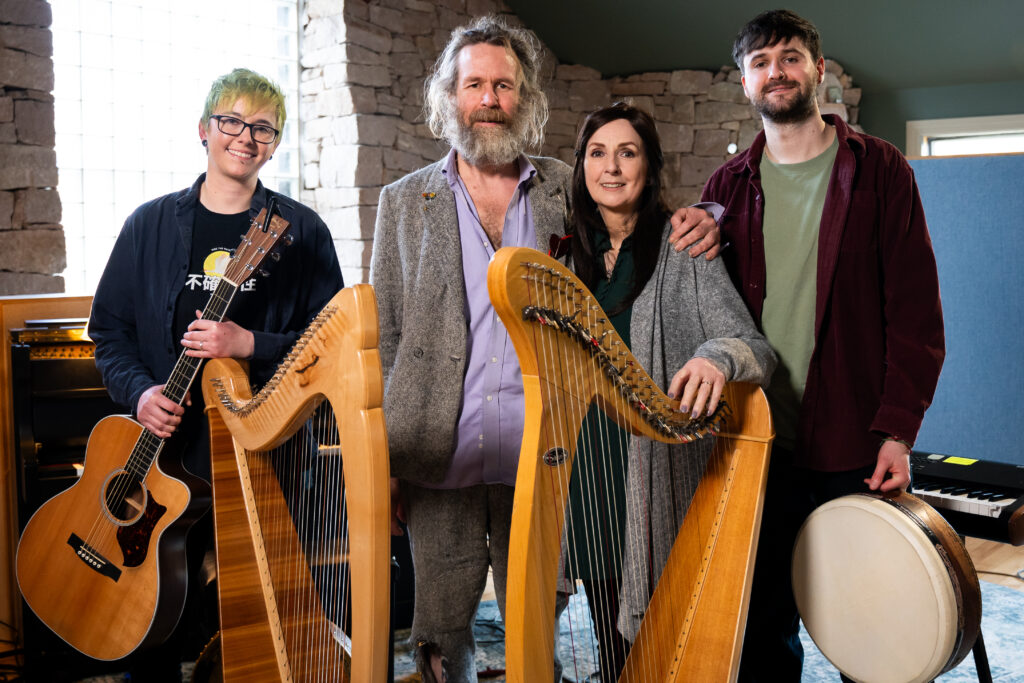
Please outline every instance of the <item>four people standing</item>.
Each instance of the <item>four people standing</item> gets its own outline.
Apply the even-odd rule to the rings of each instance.
[[[581,130],[576,172],[558,160],[524,154],[542,141],[548,105],[540,84],[538,43],[530,32],[487,17],[454,31],[425,87],[425,112],[432,131],[452,146],[447,157],[384,188],[380,198],[370,278],[378,296],[387,419],[396,517],[408,523],[416,578],[413,636],[424,680],[476,681],[472,625],[489,567],[503,608],[508,538],[523,419],[522,383],[515,352],[486,295],[486,265],[500,246],[546,247],[572,223],[574,265],[631,337],[660,352],[643,364],[694,411],[713,404],[726,380],[766,381],[777,353],[781,361],[768,390],[778,435],[772,464],[760,546],[741,680],[800,678],[798,620],[789,590],[788,557],[796,531],[813,506],[852,490],[905,488],[909,482],[908,453],[935,387],[943,356],[943,329],[934,259],[912,172],[894,147],[818,112],[814,94],[825,68],[815,27],[788,11],[763,13],[742,30],[733,49],[747,95],[765,123],[762,135],[709,179],[703,198],[726,207],[719,221],[729,244],[722,260],[692,260],[673,254],[668,244],[679,241],[718,253],[715,220],[700,206],[677,211],[671,232],[660,196],[660,151],[649,115],[620,104],[590,115]],[[300,244],[280,265],[291,289],[264,286],[241,301],[230,322],[196,321],[188,273],[202,272],[210,253],[234,247],[239,229],[270,195],[256,177],[278,142],[284,103],[253,74],[237,71],[215,84],[198,132],[209,153],[208,170],[192,188],[142,206],[128,221],[97,291],[90,331],[97,343],[97,361],[114,398],[134,408],[142,424],[161,437],[180,430],[186,411],[159,394],[180,347],[192,356],[252,358],[255,374],[265,373],[342,282],[327,226],[301,204],[281,202]],[[671,346],[649,327],[653,310],[671,306],[673,324],[684,336],[695,318],[709,326]],[[622,631],[634,634],[645,596],[623,595]],[[667,452],[648,455],[646,480],[672,484]],[[685,505],[664,520],[658,556],[680,522]],[[199,455],[189,466],[209,477]]]

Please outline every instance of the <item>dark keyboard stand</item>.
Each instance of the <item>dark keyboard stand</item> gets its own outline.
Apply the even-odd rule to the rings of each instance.
[[[982,633],[979,629],[978,637],[972,649],[972,652],[975,662],[979,683],[992,683],[992,677]]]

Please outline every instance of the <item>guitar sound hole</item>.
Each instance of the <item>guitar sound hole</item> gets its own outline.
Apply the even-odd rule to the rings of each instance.
[[[133,476],[125,472],[121,472],[110,478],[105,491],[106,508],[114,520],[119,523],[130,524],[137,520],[145,510],[146,502],[146,491]]]

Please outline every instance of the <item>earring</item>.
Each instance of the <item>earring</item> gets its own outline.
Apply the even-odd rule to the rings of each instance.
[[[208,141],[205,139],[204,138],[201,142],[202,146],[204,147],[208,147]]]

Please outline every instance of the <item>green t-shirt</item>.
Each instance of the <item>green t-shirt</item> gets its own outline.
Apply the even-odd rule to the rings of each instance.
[[[825,152],[808,161],[791,164],[776,164],[763,155],[760,167],[762,187],[765,203],[763,228],[767,278],[762,320],[764,334],[778,355],[779,361],[767,391],[772,411],[779,446],[791,450],[795,447],[799,411],[814,343],[818,234],[830,176],[839,143],[835,140]]]

